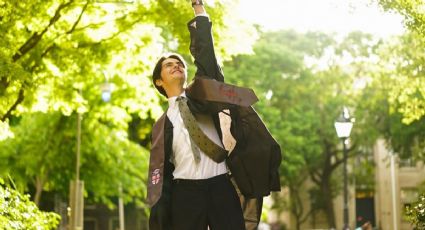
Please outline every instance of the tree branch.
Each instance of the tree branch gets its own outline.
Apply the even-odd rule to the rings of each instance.
[[[10,82],[8,81],[6,76],[2,77],[0,80],[0,84],[1,88],[5,89],[9,86]]]
[[[347,149],[347,160],[357,155],[354,151],[355,148],[356,150],[356,143],[352,145],[351,146],[351,147]],[[343,157],[341,158],[335,158],[337,159],[334,163],[333,165],[332,163],[331,169],[332,171],[338,167],[338,166],[344,162],[344,158]],[[336,152],[335,150],[335,154],[336,156]]]
[[[42,60],[47,54],[48,53],[56,47],[56,45],[54,42],[53,44],[46,48],[46,50],[40,55],[40,59],[38,59],[35,63],[30,69],[30,73],[33,73],[36,67],[38,67],[42,61]]]
[[[80,13],[80,14],[77,19],[74,23],[71,29],[65,33],[69,34],[73,33],[75,29],[81,20],[82,16],[87,8],[89,4],[90,1],[87,1],[85,5],[83,7]]]
[[[54,16],[50,19],[49,23],[44,30],[40,32],[41,33],[36,32],[20,47],[18,52],[14,54],[13,59],[14,63],[15,62],[37,45],[40,41],[43,35],[47,32],[49,28],[59,20],[61,16],[61,11],[65,8],[72,4],[73,0],[70,0],[69,2],[59,5],[59,6],[56,11]]]
[[[65,33],[65,34],[69,34],[73,33],[78,24],[81,20],[82,16],[87,8],[89,4],[89,2],[87,2],[83,7],[83,8],[80,13],[79,17],[77,19],[74,23],[70,30]],[[40,59],[41,60],[52,50],[56,47],[56,44],[54,42],[53,44],[47,47],[45,51],[41,54]],[[31,67],[31,72],[33,72],[36,67],[39,66],[40,62],[38,62]],[[56,38],[52,40],[54,41],[57,37]]]
[[[7,121],[5,120],[11,117],[11,114],[16,108],[24,99],[24,86],[21,86],[21,90],[20,88],[18,96],[15,102],[9,109],[6,113],[0,120],[3,122]]]
[[[39,43],[43,35],[47,32],[49,28],[53,25],[60,19],[61,15],[61,11],[73,3],[74,0],[70,0],[69,2],[61,4],[57,9],[54,16],[50,19],[49,23],[41,33],[36,32],[20,47],[18,52],[14,54],[12,59],[15,62],[21,58],[21,57],[27,53]],[[24,86],[22,86],[20,90],[17,98],[13,105],[9,109],[1,118],[0,120],[4,122],[6,119],[10,118],[12,113],[16,108],[25,98],[24,93]],[[68,33],[72,33],[75,28],[81,19],[83,13],[88,5],[88,1],[84,6],[81,13],[71,29]],[[6,89],[9,84],[6,77],[2,77],[0,82]],[[42,59],[54,46],[54,44],[46,49],[41,56]],[[37,64],[31,67],[31,72],[36,68]]]
[[[311,171],[309,169],[309,173],[312,181],[317,184],[320,184],[320,180],[321,176],[319,172]]]
[[[304,216],[305,217],[300,218],[299,222],[301,223],[299,224],[302,224],[306,222],[311,215],[315,210],[315,209],[311,207],[308,211]]]

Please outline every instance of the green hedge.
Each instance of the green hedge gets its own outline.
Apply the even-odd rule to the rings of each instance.
[[[13,189],[6,186],[2,178],[0,178],[0,229],[9,230],[48,230],[56,228],[60,221],[60,217],[58,214],[51,212],[44,212],[39,210],[35,203],[31,202],[28,195],[23,195]]]

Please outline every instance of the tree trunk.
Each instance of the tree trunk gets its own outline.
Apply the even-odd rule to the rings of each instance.
[[[297,209],[298,211],[295,216],[296,216],[296,230],[300,230],[301,229],[301,225],[302,223],[301,218],[303,213],[303,209],[301,199],[298,191],[294,191],[295,193],[295,202],[294,200],[293,205],[297,206]]]
[[[303,200],[301,196],[301,191],[299,191],[302,183],[299,183],[294,186],[289,185],[290,195],[290,203],[291,209],[290,209],[292,214],[295,218],[295,224],[296,230],[301,230],[302,228],[301,229],[302,224],[306,222],[311,215],[313,211],[313,207],[310,207],[307,212],[305,209],[306,200]]]
[[[39,206],[40,198],[41,200],[42,190],[43,192],[44,180],[40,177],[42,176],[36,176],[36,185],[35,183],[36,191],[34,197],[34,203],[38,206]]]
[[[332,190],[329,182],[330,178],[323,178],[321,188],[323,196],[325,206],[325,210],[327,219],[328,225],[330,228],[336,228],[335,215],[334,207],[333,203]]]

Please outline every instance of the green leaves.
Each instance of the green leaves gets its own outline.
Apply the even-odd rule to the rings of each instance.
[[[417,32],[423,36],[425,35],[425,2],[421,0],[378,0],[379,4],[386,10],[391,11],[395,11],[402,15],[405,19],[405,25],[412,30]]]
[[[423,159],[424,134],[425,82],[424,61],[425,37],[415,32],[409,32],[383,44],[377,51],[380,59],[371,75],[373,78],[369,85],[365,90],[365,99],[363,104],[361,104],[363,116],[369,117],[371,122],[375,121],[376,130],[371,134],[384,136],[390,144],[393,150],[399,154],[403,158],[410,157],[414,157],[418,159]]]
[[[40,211],[34,203],[30,201],[28,195],[23,195],[5,185],[3,179],[0,178],[0,228],[5,230],[18,229],[38,230],[41,229],[56,229],[56,227],[59,223],[60,219],[60,216],[54,213],[48,212],[44,212]]]
[[[423,194],[422,194],[417,202],[413,203],[412,206],[406,208],[406,216],[409,222],[413,224],[417,229],[421,229],[425,228],[425,195]]]
[[[399,43],[398,43],[389,48],[390,55],[384,64],[389,64],[390,61],[394,68],[383,72],[383,78],[391,82],[389,99],[392,106],[392,111],[399,112],[404,115],[403,122],[407,124],[420,119],[425,115],[425,78],[424,65],[425,55],[423,51],[425,48],[425,36],[422,36],[416,33],[408,33],[399,39]]]

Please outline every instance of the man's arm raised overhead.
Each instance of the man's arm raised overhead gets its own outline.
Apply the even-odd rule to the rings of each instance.
[[[190,37],[191,41],[190,46],[190,51],[192,55],[195,59],[195,64],[197,68],[195,75],[195,77],[205,77],[211,79],[213,79],[224,82],[224,77],[221,69],[217,61],[214,49],[214,44],[212,34],[212,24],[207,14],[202,0],[192,0],[192,4],[194,12],[196,17],[189,22],[188,26],[190,33]]]

